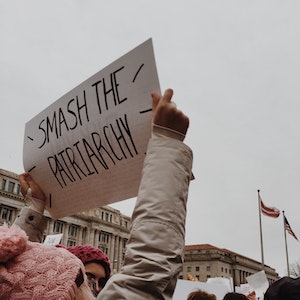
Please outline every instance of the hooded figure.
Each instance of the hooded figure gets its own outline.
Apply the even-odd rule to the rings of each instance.
[[[299,278],[282,277],[282,278],[275,282],[268,288],[264,297],[264,300],[299,300],[300,298],[300,278]]]

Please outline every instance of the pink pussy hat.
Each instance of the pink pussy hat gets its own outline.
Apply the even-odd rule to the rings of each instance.
[[[28,241],[28,238],[25,232],[17,226],[13,226],[9,228],[6,226],[0,226],[0,299],[9,299],[13,300],[20,299],[36,300],[51,299],[75,299],[76,294],[78,287],[84,282],[84,267],[81,261],[67,250]]]

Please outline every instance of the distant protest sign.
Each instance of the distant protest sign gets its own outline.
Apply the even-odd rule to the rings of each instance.
[[[25,127],[23,158],[24,168],[42,188],[47,198],[47,209],[51,215],[55,219],[134,197],[136,197],[141,177],[141,172],[147,146],[151,131],[152,103],[151,92],[155,91],[160,93],[160,89],[153,49],[152,40],[150,39],[145,42],[88,79],[56,101],[28,122]]]
[[[215,295],[217,299],[218,300],[222,300],[226,293],[232,291],[230,287],[228,285],[218,282],[205,282],[193,281],[178,279],[177,282],[175,290],[173,295],[172,300],[182,300],[187,299],[187,298],[189,294],[190,293],[199,289]]]

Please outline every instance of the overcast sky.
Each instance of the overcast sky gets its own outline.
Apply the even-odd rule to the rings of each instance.
[[[0,55],[1,108],[0,127],[0,168],[17,173],[23,172],[22,152],[25,123],[67,92],[121,56],[151,37],[153,42],[161,89],[174,88],[174,102],[190,117],[191,125],[185,142],[194,150],[193,172],[196,178],[191,184],[188,205],[186,245],[208,243],[221,248],[226,248],[259,261],[261,257],[258,210],[257,189],[261,189],[261,196],[266,205],[283,210],[295,234],[300,238],[300,138],[299,134],[300,122],[300,36],[299,1],[260,0],[256,1],[233,0],[145,1],[141,0],[125,1],[0,0],[0,34],[1,38]],[[265,263],[276,269],[280,275],[286,275],[286,258],[282,215],[277,220],[262,216]],[[300,259],[300,243],[287,234],[290,264]],[[131,214],[135,199],[112,205],[126,215]]]

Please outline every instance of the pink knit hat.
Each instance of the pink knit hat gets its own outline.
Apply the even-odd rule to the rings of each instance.
[[[102,251],[100,249],[90,245],[79,245],[66,247],[62,245],[56,245],[59,247],[63,247],[72,253],[82,261],[84,265],[91,262],[95,262],[101,264],[104,268],[106,273],[106,277],[109,278],[111,273],[110,262],[108,256]]]
[[[32,300],[53,299],[75,299],[76,294],[78,287],[84,282],[84,267],[81,261],[72,254],[64,249],[32,242],[28,241],[28,238],[24,231],[15,226],[9,228],[5,226],[0,226],[0,299],[28,299]]]

